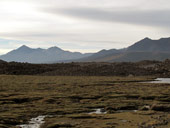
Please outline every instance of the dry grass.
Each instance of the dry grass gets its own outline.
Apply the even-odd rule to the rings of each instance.
[[[147,127],[152,126],[163,128],[169,128],[169,115],[170,108],[168,108],[170,97],[169,90],[170,92],[170,86],[167,84],[149,84],[137,83],[140,81],[144,81],[152,79],[151,77],[93,77],[87,76],[85,77],[81,76],[77,77],[71,76],[7,76],[3,75],[5,76],[0,76],[0,128],[11,128],[17,126],[15,125],[26,123],[30,118],[35,117],[41,115],[52,115],[52,117],[46,117],[46,123],[41,127],[46,128],[66,127],[87,128],[134,128],[143,128]],[[107,112],[107,114],[96,115],[96,114],[89,115],[88,112],[92,112],[94,108],[104,108]],[[157,111],[150,110],[144,111],[142,110],[145,105],[151,106],[154,105],[159,105]],[[158,111],[162,104],[167,107],[167,111],[163,112],[162,110]],[[134,112],[131,110],[136,110],[140,110],[138,112]],[[121,113],[119,110],[127,110]]]

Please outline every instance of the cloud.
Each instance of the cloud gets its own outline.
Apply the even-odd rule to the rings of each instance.
[[[102,49],[110,49],[110,46],[111,44],[120,45],[120,42],[109,41],[91,40],[86,39],[88,40],[68,41],[64,41],[60,42],[52,41],[51,42],[47,41],[28,41],[20,40],[4,39],[0,39],[1,48],[0,49],[0,55],[6,53],[23,45],[26,45],[32,48],[36,48],[40,47],[46,49],[50,47],[56,46],[62,48],[62,49],[74,52],[80,52],[84,53],[93,52],[97,52]],[[105,45],[105,47],[102,46]],[[21,37],[20,38],[21,40]],[[89,45],[90,44],[92,45]]]
[[[162,27],[167,28],[165,27],[170,27],[170,10],[147,10],[129,9],[127,10],[122,8],[120,9],[108,9],[90,8],[67,8],[63,9],[47,8],[49,9],[44,9],[44,11],[54,14],[59,15],[57,14],[65,15],[69,17],[71,17],[79,19],[92,20],[100,22],[109,22],[116,23],[116,22],[120,23],[141,25],[158,27]]]
[[[4,41],[0,41],[0,47],[1,45],[0,53],[7,51],[7,50],[16,48],[21,45],[25,44],[31,47],[39,47],[46,48],[52,46],[58,46],[64,49],[85,52],[89,52],[98,51],[102,49],[121,48],[126,47],[147,36],[148,37],[156,39],[162,37],[169,36],[170,29],[170,8],[169,10],[170,1],[168,0],[108,0],[51,0],[49,3],[49,0],[0,0],[0,38],[11,39],[10,44]]]

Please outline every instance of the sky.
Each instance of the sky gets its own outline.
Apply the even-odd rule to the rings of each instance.
[[[153,39],[158,39],[164,37],[170,37],[170,10],[169,6],[170,4],[170,0],[0,0],[0,54],[4,54],[23,45],[26,45],[33,48],[39,48],[37,47],[46,48],[56,46],[66,50],[75,51],[79,51],[83,53],[88,52],[95,52],[99,51],[103,49],[124,48],[146,37]]]

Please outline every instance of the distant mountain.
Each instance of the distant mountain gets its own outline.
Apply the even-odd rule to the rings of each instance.
[[[133,62],[145,60],[156,60],[161,61],[166,59],[170,59],[170,38],[162,38],[158,40],[153,40],[149,38],[145,38],[128,47],[123,49],[118,49],[102,50],[96,53],[92,54],[91,53],[83,54],[79,52],[75,52],[65,51],[57,47],[52,47],[48,49],[43,49],[39,48],[35,49],[30,48],[24,45],[23,46],[4,55],[0,56],[1,61],[2,60],[9,61],[23,62],[36,63],[47,63],[68,62],[117,62]]]
[[[170,59],[170,38],[162,38],[158,40],[154,40],[147,38],[144,39],[132,45],[127,48],[123,49],[117,49],[105,50],[99,51],[99,52],[92,55],[92,56],[81,59],[80,59],[77,61],[84,62],[92,61],[95,62],[123,62],[121,61],[128,62],[133,62],[145,60],[159,60],[161,61],[166,59]]]
[[[127,52],[170,52],[170,38],[162,38],[158,40],[154,40],[147,38],[146,38],[142,40],[127,48]]]
[[[82,58],[76,61],[85,62],[92,62],[90,61],[99,62],[105,61],[106,62],[110,60],[106,58],[113,56],[116,57],[116,55],[118,55],[124,52],[125,51],[127,50],[125,49],[118,49],[120,50],[116,49],[112,49],[108,50],[102,50],[96,53],[95,53],[92,55],[88,57]]]
[[[48,49],[43,49],[39,48],[35,49],[30,48],[24,45],[17,49],[10,52],[4,55],[0,56],[0,59],[10,62],[11,61],[20,62],[37,63],[44,63],[61,62],[67,60],[79,59],[85,57],[92,55],[91,53],[83,54],[79,52],[75,52],[65,51],[57,47],[52,47]]]

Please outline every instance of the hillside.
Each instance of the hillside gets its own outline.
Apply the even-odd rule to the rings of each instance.
[[[18,62],[39,63],[55,63],[68,62],[66,63],[73,62],[136,62],[146,60],[152,60],[163,61],[167,59],[170,59],[170,38],[162,38],[158,40],[153,40],[149,38],[143,38],[145,39],[139,41],[128,47],[123,49],[118,49],[102,50],[98,52],[93,54],[89,53],[83,54],[79,52],[75,52],[65,51],[57,47],[53,47],[46,49],[39,48],[35,49],[30,48],[24,45],[23,46],[4,55],[0,56],[0,59],[10,62],[13,61]]]
[[[154,40],[147,38],[144,39],[134,44],[127,48],[127,52],[161,52],[159,53],[164,52],[169,52],[170,54],[170,38],[162,38],[158,40]]]
[[[147,38],[144,39],[132,45],[127,48],[123,49],[119,49],[103,50],[96,53],[89,57],[84,58],[77,61],[84,62],[91,62],[89,61],[98,62],[135,62],[145,60],[155,60],[162,61],[170,58],[170,38],[162,38],[158,40],[154,40]]]
[[[47,49],[43,49],[39,48],[35,49],[30,48],[24,45],[15,50],[13,50],[10,52],[4,55],[0,56],[0,59],[10,62],[12,61],[19,62],[37,63],[51,63],[60,61],[61,62],[67,60],[78,59],[92,55],[91,53],[83,54],[79,52],[75,52],[65,51],[57,47],[52,47]]]

